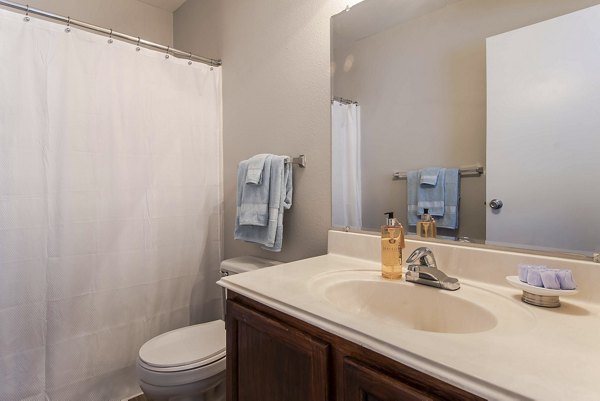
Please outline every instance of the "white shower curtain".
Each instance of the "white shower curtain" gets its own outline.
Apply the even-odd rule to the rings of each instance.
[[[185,61],[116,41],[75,29],[68,33],[60,25],[35,19],[25,23],[22,15],[0,9],[0,401],[38,400],[67,401],[120,400],[139,391],[133,368],[139,347],[154,335],[189,324],[216,318],[220,316],[220,293],[216,285],[221,254],[221,70]]]
[[[362,228],[361,155],[360,147],[361,143],[360,116],[360,107],[355,104],[347,104],[333,101],[331,106],[332,118],[332,226],[337,227],[348,227],[358,229]]]

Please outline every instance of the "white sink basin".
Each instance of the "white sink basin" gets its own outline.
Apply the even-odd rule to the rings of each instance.
[[[395,325],[410,329],[430,332],[463,334],[497,330],[510,331],[531,326],[533,315],[512,298],[507,298],[488,290],[462,282],[461,289],[454,292],[402,281],[383,279],[378,271],[368,270],[344,270],[321,274],[315,277],[309,282],[309,291],[316,297],[329,303],[345,314],[355,315],[381,323]]]

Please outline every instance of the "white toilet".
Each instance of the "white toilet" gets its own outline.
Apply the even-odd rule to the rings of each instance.
[[[180,328],[160,335],[148,341],[140,348],[137,364],[138,381],[143,393],[153,401],[225,401],[225,395],[225,326],[222,320]],[[221,261],[221,275],[237,274],[279,264],[282,262],[248,256],[244,256]]]

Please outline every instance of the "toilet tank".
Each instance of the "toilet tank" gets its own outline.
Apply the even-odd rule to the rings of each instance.
[[[221,276],[223,277],[235,274],[253,271],[261,268],[278,265],[284,263],[277,261],[258,257],[250,256],[242,256],[229,259],[223,260],[220,265]],[[226,310],[226,289],[222,287],[222,317],[225,318]]]
[[[258,257],[250,256],[242,256],[229,259],[223,260],[220,266],[221,275],[226,276],[255,270],[266,267],[277,265],[283,263],[278,261]]]

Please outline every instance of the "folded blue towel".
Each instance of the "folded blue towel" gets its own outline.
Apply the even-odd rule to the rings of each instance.
[[[263,170],[265,166],[265,162],[268,157],[269,159],[271,155],[267,154],[261,154],[251,157],[248,161],[248,166],[247,170],[245,184],[255,184],[257,185],[262,184]],[[267,183],[269,178],[266,178]]]
[[[238,171],[238,178],[237,215],[234,233],[234,239],[261,244],[264,249],[276,252],[281,250],[283,235],[283,215],[284,209],[290,209],[292,202],[292,195],[293,189],[292,180],[291,163],[285,163],[287,156],[278,156],[272,155],[269,180],[266,182],[266,169],[263,173],[263,184],[268,183],[268,220],[266,226],[250,225],[244,225],[240,224],[240,211],[242,203],[243,192],[254,185],[249,185],[245,184],[248,163],[240,163]]]
[[[419,220],[418,209],[418,201],[417,190],[420,182],[418,170],[411,170],[407,172],[407,210],[408,224],[412,226],[416,225]]]
[[[426,175],[427,171],[432,172],[437,170],[438,175],[435,181],[435,185],[430,185],[425,183],[421,183],[421,178],[419,180],[420,183],[417,190],[418,202],[418,214],[423,215],[425,209],[429,209],[429,215],[441,217],[444,216],[444,208],[445,204],[444,201],[445,191],[444,187],[445,181],[445,169],[433,168],[429,168],[427,169],[423,169],[419,171],[419,177]],[[426,180],[426,182],[433,182],[433,180]],[[431,177],[432,173],[428,176]]]
[[[420,170],[420,184],[423,184],[433,186],[437,185],[438,177],[441,169],[436,167],[431,167],[433,168],[425,168]]]
[[[459,227],[459,213],[460,191],[460,174],[458,168],[446,168],[444,176],[444,216],[436,219],[437,228],[458,229]],[[442,178],[439,176],[438,180]]]
[[[253,158],[241,162],[240,167],[244,164],[245,175],[237,177],[243,181],[238,182],[238,190],[241,194],[241,202],[238,209],[239,225],[267,226],[269,218],[269,196],[272,155],[258,155],[262,161],[263,168],[260,175],[262,183],[258,184],[247,184],[251,166],[257,166],[260,162]]]

